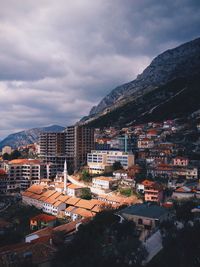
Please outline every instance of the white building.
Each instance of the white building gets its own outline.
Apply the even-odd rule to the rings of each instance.
[[[71,184],[67,186],[67,195],[69,196],[76,197],[80,197],[82,195],[82,191],[83,187],[73,184]]]
[[[7,189],[14,189],[19,188],[22,190],[24,190],[34,184],[39,184],[40,180],[40,179],[44,177],[46,173],[46,165],[39,160],[31,159],[14,159],[16,160],[9,161],[5,166],[6,170],[8,174],[8,179],[10,183],[10,187]]]
[[[147,149],[155,147],[154,146],[154,141],[148,138],[143,138],[145,139],[139,139],[137,143],[138,148],[141,149]]]
[[[100,176],[101,177],[96,177],[92,179],[92,185],[93,187],[102,189],[106,190],[111,189],[112,185],[117,182],[116,181],[115,179],[114,181],[114,179],[110,177],[106,177]]]
[[[4,146],[2,149],[2,155],[6,153],[10,155],[12,151],[12,148],[9,146]]]
[[[123,168],[127,169],[132,166],[133,166],[135,161],[134,159],[134,155],[130,153],[119,151],[100,151],[96,150],[98,151],[90,151],[92,152],[87,155],[87,163],[89,168],[89,172],[91,173],[102,174],[102,173],[111,171],[113,163],[118,162],[120,162],[123,167]]]

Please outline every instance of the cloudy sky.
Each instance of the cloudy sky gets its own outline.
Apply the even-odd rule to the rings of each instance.
[[[167,0],[163,1],[153,0],[24,0],[0,0],[0,139],[9,134],[23,129],[54,124],[68,125],[75,122],[88,113],[92,106],[98,103],[100,99],[112,90],[116,86],[134,79],[150,62],[156,55],[163,51],[200,36],[200,0]]]

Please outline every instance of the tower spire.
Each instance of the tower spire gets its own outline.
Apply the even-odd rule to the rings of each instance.
[[[67,178],[68,174],[67,169],[67,163],[65,158],[64,169],[64,194],[66,194],[67,188]]]

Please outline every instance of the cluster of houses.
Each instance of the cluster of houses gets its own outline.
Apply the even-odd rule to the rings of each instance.
[[[129,205],[137,201],[137,197],[126,197],[128,198],[114,196],[110,195],[100,195],[95,199],[88,200],[82,199],[75,194],[69,195],[63,193],[51,188],[51,189],[42,185],[33,185],[22,193],[22,199],[23,203],[27,205],[34,206],[39,209],[46,213],[59,217],[66,217],[71,220],[74,221],[85,218],[89,218],[93,217],[97,213],[104,209],[109,207],[116,208],[120,207],[122,205]],[[73,185],[73,191],[77,189],[75,185]],[[69,187],[72,185],[70,183]]]

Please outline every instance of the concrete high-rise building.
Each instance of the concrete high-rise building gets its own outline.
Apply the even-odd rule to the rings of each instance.
[[[93,150],[95,146],[94,139],[94,129],[83,126],[79,126],[75,125],[77,126],[71,126],[67,127],[65,131],[66,135],[66,141],[65,146],[68,163],[73,166],[73,169],[77,169],[81,167],[83,165],[87,163],[87,153],[90,153],[92,149]]]
[[[94,148],[94,129],[82,126],[70,126],[65,129],[65,132],[57,133],[42,133],[40,136],[40,158],[44,160],[45,163],[51,163],[55,164],[57,173],[59,171],[63,172],[62,171],[66,159],[69,170],[75,170],[79,168],[87,162],[87,153],[91,152]]]
[[[52,175],[55,176],[58,171],[63,171],[63,168],[66,157],[65,148],[65,138],[66,134],[63,132],[47,132],[49,133],[44,133],[40,134],[40,141],[39,145],[40,147],[40,157],[46,164],[50,163],[55,166],[55,171],[53,172],[52,170]]]

